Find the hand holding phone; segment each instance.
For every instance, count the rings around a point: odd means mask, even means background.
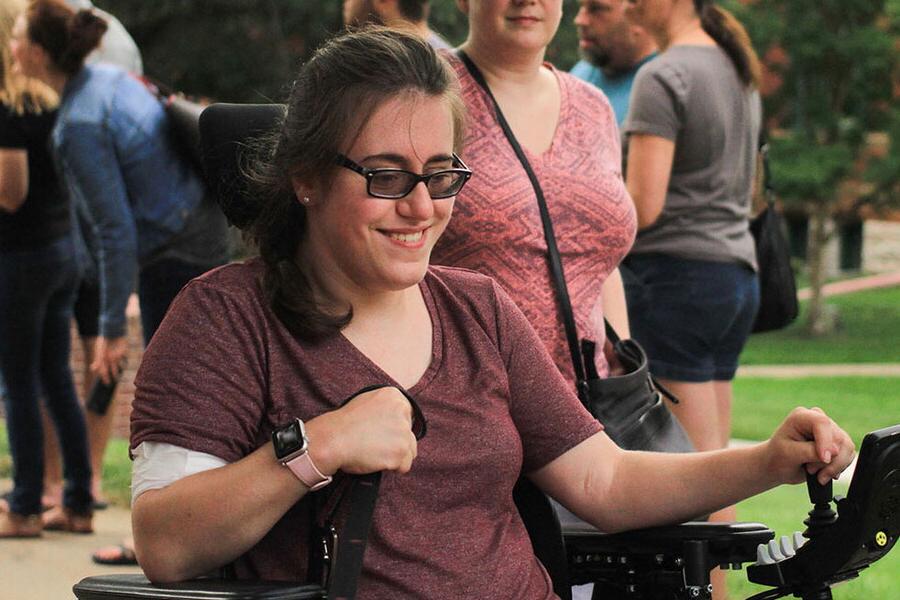
[[[119,366],[109,383],[104,383],[100,377],[96,378],[86,402],[86,409],[98,415],[105,415],[107,412],[112,401],[117,384],[124,369],[124,360]]]

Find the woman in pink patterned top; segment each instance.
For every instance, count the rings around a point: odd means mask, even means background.
[[[636,229],[635,210],[622,180],[620,147],[615,117],[606,97],[600,91],[544,62],[545,51],[561,20],[561,1],[533,2],[505,2],[470,0],[459,3],[469,17],[469,37],[461,48],[482,72],[541,184],[555,229],[579,336],[604,344],[604,314],[623,338],[628,332],[623,289],[617,267],[632,245]],[[479,168],[456,202],[454,217],[433,253],[433,262],[470,268],[491,276],[502,284],[529,319],[566,378],[574,383],[574,374],[546,256],[547,251],[536,197],[528,178],[498,124],[492,103],[458,58],[453,58],[469,117],[464,156]],[[609,371],[603,353],[598,353],[598,370],[602,377]]]

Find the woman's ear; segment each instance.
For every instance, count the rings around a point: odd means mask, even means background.
[[[313,203],[315,196],[313,187],[298,177],[291,177],[292,185],[295,196],[298,202],[305,207],[310,205]]]
[[[469,8],[469,4],[468,0],[456,0],[456,4],[459,10],[463,13],[468,15]]]

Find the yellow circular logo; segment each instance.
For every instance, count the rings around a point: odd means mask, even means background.
[[[876,544],[880,547],[884,547],[888,542],[888,537],[884,531],[878,531],[875,537]]]

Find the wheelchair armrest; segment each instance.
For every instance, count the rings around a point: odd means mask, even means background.
[[[152,584],[141,574],[118,574],[86,577],[72,587],[77,600],[290,600],[323,599],[327,596],[321,586],[291,582],[254,581],[213,579],[200,579],[168,584]]]
[[[573,584],[594,582],[608,587],[610,593],[660,587],[663,581],[670,580],[672,586],[694,586],[706,593],[709,582],[709,570],[716,566],[737,567],[755,560],[757,546],[774,538],[774,532],[764,525],[757,523],[724,523],[694,522],[609,534],[603,533],[564,510],[558,511],[567,553],[570,579]]]

